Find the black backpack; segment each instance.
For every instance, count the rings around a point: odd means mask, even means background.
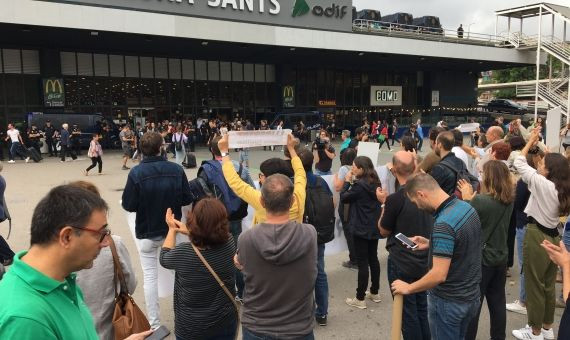
[[[322,244],[327,243],[334,239],[335,217],[334,203],[332,194],[328,190],[326,182],[318,176],[314,186],[312,186],[307,183],[306,190],[305,210],[303,217],[303,222],[314,226],[317,232],[317,238],[318,244]]]
[[[453,193],[457,198],[462,199],[462,195],[459,189],[457,184],[461,179],[465,180],[469,182],[473,188],[473,192],[479,192],[480,187],[480,183],[478,179],[470,173],[465,166],[458,170],[451,164],[445,160],[444,160],[439,163],[449,169],[456,175],[456,183],[455,188]]]

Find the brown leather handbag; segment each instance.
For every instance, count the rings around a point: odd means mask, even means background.
[[[115,340],[122,340],[133,334],[143,332],[150,329],[150,325],[146,317],[137,305],[129,292],[119,259],[115,244],[111,236],[110,238],[110,246],[113,258],[114,270],[114,278],[113,282],[115,291],[115,306],[112,321],[115,336]],[[121,291],[117,292],[118,283]]]

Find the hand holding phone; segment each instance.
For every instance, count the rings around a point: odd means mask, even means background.
[[[400,241],[401,241],[403,245],[407,246],[408,248],[413,250],[417,248],[418,246],[417,244],[412,241],[407,237],[401,233],[399,233],[394,237]]]
[[[161,340],[167,337],[170,333],[170,331],[163,325],[160,326],[160,327],[154,330],[152,334],[145,338],[147,339],[144,340]]]

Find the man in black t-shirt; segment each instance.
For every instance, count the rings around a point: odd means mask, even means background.
[[[395,235],[401,233],[409,237],[419,235],[428,238],[433,227],[433,217],[428,213],[419,209],[406,195],[404,188],[407,178],[414,173],[416,165],[412,153],[404,151],[399,151],[394,156],[392,161],[394,172],[398,181],[401,185],[398,191],[388,196],[386,192],[378,189],[377,197],[384,207],[378,226],[382,236],[387,237],[386,248],[389,252],[388,263],[388,278],[390,285],[396,280],[400,280],[411,283],[421,278],[428,271],[428,250],[416,251],[411,249],[398,240]],[[427,311],[427,295],[426,291],[404,296],[404,309],[402,323],[403,340],[430,339],[430,332]]]
[[[315,174],[319,176],[331,175],[332,161],[336,155],[335,150],[332,146],[330,142],[330,138],[328,132],[324,130],[321,130],[318,139],[314,142],[312,147],[313,153],[315,160]]]
[[[355,138],[351,140],[350,144],[349,144],[348,148],[351,148],[357,150],[358,143],[361,141],[365,141],[368,139],[364,137],[367,136],[365,130],[362,128],[360,127],[355,130]]]

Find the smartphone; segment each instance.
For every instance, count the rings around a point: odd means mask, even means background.
[[[147,340],[161,340],[167,337],[170,333],[170,331],[163,325],[162,324],[159,328],[155,329],[153,333],[144,339]]]
[[[398,233],[395,237],[410,249],[414,249],[418,247],[418,245],[413,242],[407,237],[401,233]]]

